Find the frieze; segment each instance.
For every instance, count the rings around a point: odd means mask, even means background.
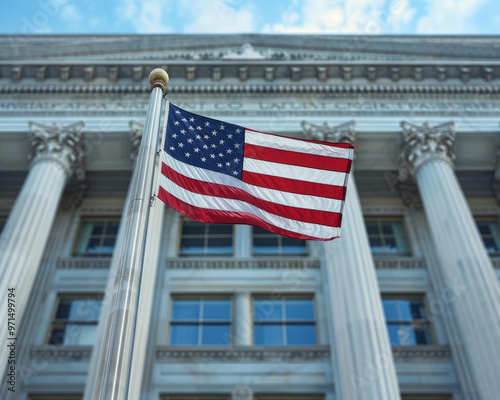
[[[168,269],[317,269],[321,266],[319,260],[315,259],[301,259],[297,258],[293,259],[218,259],[211,260],[203,259],[192,259],[177,258],[167,260],[166,267]]]
[[[392,346],[393,357],[395,362],[402,361],[406,359],[412,360],[417,359],[438,360],[447,359],[451,359],[451,351],[449,346]]]
[[[56,263],[56,267],[62,269],[108,269],[111,262],[111,258],[69,258],[65,259],[58,259]]]
[[[356,99],[336,98],[335,101],[319,98],[313,100],[298,98],[294,101],[215,101],[199,102],[187,101],[180,99],[174,103],[180,107],[195,112],[204,112],[213,115],[258,115],[256,116],[324,115],[347,113],[361,115],[396,115],[403,112],[407,115],[433,115],[442,116],[445,112],[446,116],[481,115],[497,116],[500,112],[500,101],[477,100],[473,101],[449,98],[445,101],[429,100],[398,101],[397,98],[385,99],[370,98]],[[80,99],[64,101],[51,100],[38,102],[22,100],[16,101],[0,101],[0,114],[6,114],[10,116],[28,114],[33,115],[63,114],[94,115],[128,115],[132,112],[142,116],[147,110],[147,98],[140,99],[115,101],[111,99],[107,101]]]
[[[31,359],[33,361],[66,361],[70,362],[83,361],[89,361],[92,350],[92,346],[69,346],[49,345],[44,346],[38,346],[33,348],[30,353]]]
[[[376,269],[426,269],[426,263],[424,259],[405,257],[386,258],[374,257],[374,263]]]
[[[193,349],[164,346],[158,348],[156,352],[156,360],[160,362],[183,362],[187,363],[210,362],[309,362],[328,361],[330,358],[330,350],[328,346],[324,346],[271,349],[273,348],[250,347],[240,348],[236,347]]]

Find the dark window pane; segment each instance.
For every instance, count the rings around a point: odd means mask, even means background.
[[[310,299],[290,299],[285,301],[286,315],[286,320],[314,320],[314,314],[313,301]]]
[[[200,317],[200,300],[187,300],[174,300],[172,307],[172,320],[177,321],[185,320],[192,321],[198,321]]]
[[[263,228],[255,226],[253,226],[253,234],[256,235],[262,235],[260,234],[268,235],[272,234],[272,233],[268,231]]]
[[[314,324],[295,325],[291,324],[292,325],[287,325],[286,329],[287,341],[287,345],[316,345],[316,337],[315,328]]]
[[[410,302],[411,312],[412,319],[425,319],[425,310],[423,306],[422,301],[418,300],[414,300]]]
[[[49,339],[49,344],[52,344],[59,345],[64,343],[64,327],[56,327],[58,328],[53,328]]]
[[[254,321],[273,320],[282,320],[282,305],[280,300],[258,299],[254,301]]]
[[[204,302],[203,316],[203,320],[231,320],[230,309],[230,300],[219,300],[205,299]]]
[[[229,345],[231,340],[230,339],[230,325],[204,325],[202,329],[202,345]]]
[[[208,247],[207,252],[210,253],[218,253],[231,254],[232,252],[232,238],[230,237],[225,238],[225,237],[220,238],[214,237],[209,237],[208,242]]]
[[[108,238],[104,239],[103,244],[100,250],[101,253],[106,254],[112,254],[114,247],[115,242],[115,238],[113,236],[112,238]]]
[[[386,237],[385,239],[385,243],[386,251],[391,252],[397,252],[398,250],[395,238],[393,237]]]
[[[59,303],[58,308],[56,314],[56,319],[68,319],[69,313],[70,315],[71,305],[71,300],[69,299],[61,299]]]
[[[497,244],[493,238],[483,238],[484,243],[486,248],[488,252],[497,252],[498,250]]]
[[[91,238],[88,243],[86,251],[90,253],[96,253],[99,251],[100,243],[100,238]]]
[[[381,239],[377,238],[370,237],[369,239],[372,252],[376,252],[378,253],[386,251],[384,250],[386,249],[382,246],[382,242]]]
[[[209,224],[208,229],[209,235],[227,235],[231,236],[233,232],[233,226],[229,224]]]
[[[306,244],[305,240],[298,240],[290,238],[284,237],[282,237],[282,251],[283,253],[294,254],[305,254],[307,251]]]
[[[186,253],[198,254],[202,254],[204,251],[204,239],[202,238],[183,238],[181,244],[181,252]]]
[[[119,225],[119,221],[109,221],[108,224],[106,231],[106,235],[110,236],[111,235],[116,235],[118,230]]]
[[[379,235],[379,231],[377,222],[369,222],[369,220],[366,224],[367,231],[369,235]]]
[[[281,324],[275,324],[271,325],[268,324],[264,325],[256,325],[254,331],[254,337],[255,345],[283,345],[283,328]]]
[[[188,220],[184,220],[182,226],[182,235],[203,235],[205,231],[205,224],[200,223],[200,222]]]
[[[172,325],[170,332],[170,345],[198,345],[198,325]]]
[[[395,223],[387,223],[382,222],[381,224],[382,228],[382,231],[384,235],[392,235],[393,233],[393,229],[392,225],[397,223],[393,222]]]
[[[253,242],[253,250],[255,254],[279,254],[278,239],[277,237],[254,237]]]
[[[100,236],[102,233],[104,229],[104,221],[97,221],[90,224],[93,224],[92,235],[96,236]]]
[[[427,328],[427,326],[423,324],[416,324],[418,325],[414,325],[414,331],[416,343],[419,345],[425,345],[430,344],[430,339],[429,334]]]

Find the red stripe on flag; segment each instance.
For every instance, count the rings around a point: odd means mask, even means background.
[[[299,194],[316,196],[340,200],[345,200],[346,192],[346,186],[335,186],[312,182],[295,180],[293,179],[255,173],[243,170],[242,181],[249,184],[257,186],[279,190],[285,192],[290,192]]]
[[[237,200],[246,202],[272,214],[291,219],[304,222],[319,224],[332,227],[340,227],[341,213],[337,213],[325,211],[302,208],[298,208],[274,203],[260,199],[240,189],[224,185],[216,184],[193,179],[180,174],[162,162],[162,174],[179,186],[185,189],[195,193],[211,196]]]
[[[224,211],[214,210],[197,207],[182,201],[169,193],[160,186],[158,195],[159,199],[174,209],[194,220],[205,223],[248,224],[258,226],[275,233],[297,239],[308,240],[318,240],[322,241],[331,240],[341,236],[336,236],[329,238],[319,238],[300,234],[277,227],[266,222],[252,214],[240,212]]]
[[[244,146],[244,157],[285,164],[339,172],[349,173],[352,161],[349,159],[324,156],[312,154],[308,154],[285,150],[276,149],[245,143]]]

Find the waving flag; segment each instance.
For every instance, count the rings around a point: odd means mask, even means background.
[[[353,145],[345,143],[336,144],[296,139],[259,132],[236,125],[196,115],[169,104],[167,127],[161,153],[161,173],[159,178],[158,197],[172,208],[195,220],[206,223],[226,223],[255,225],[276,233],[298,239],[328,240],[340,237],[340,228],[348,178],[353,156]]]

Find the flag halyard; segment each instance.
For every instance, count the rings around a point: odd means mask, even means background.
[[[169,104],[167,127],[163,147],[160,154],[161,170],[159,177],[158,197],[168,205],[185,215],[200,222],[215,223],[252,224],[279,234],[298,239],[329,240],[340,236],[340,228],[348,178],[353,156],[353,145],[345,143],[335,144],[290,138],[256,131],[237,125],[196,115]]]

